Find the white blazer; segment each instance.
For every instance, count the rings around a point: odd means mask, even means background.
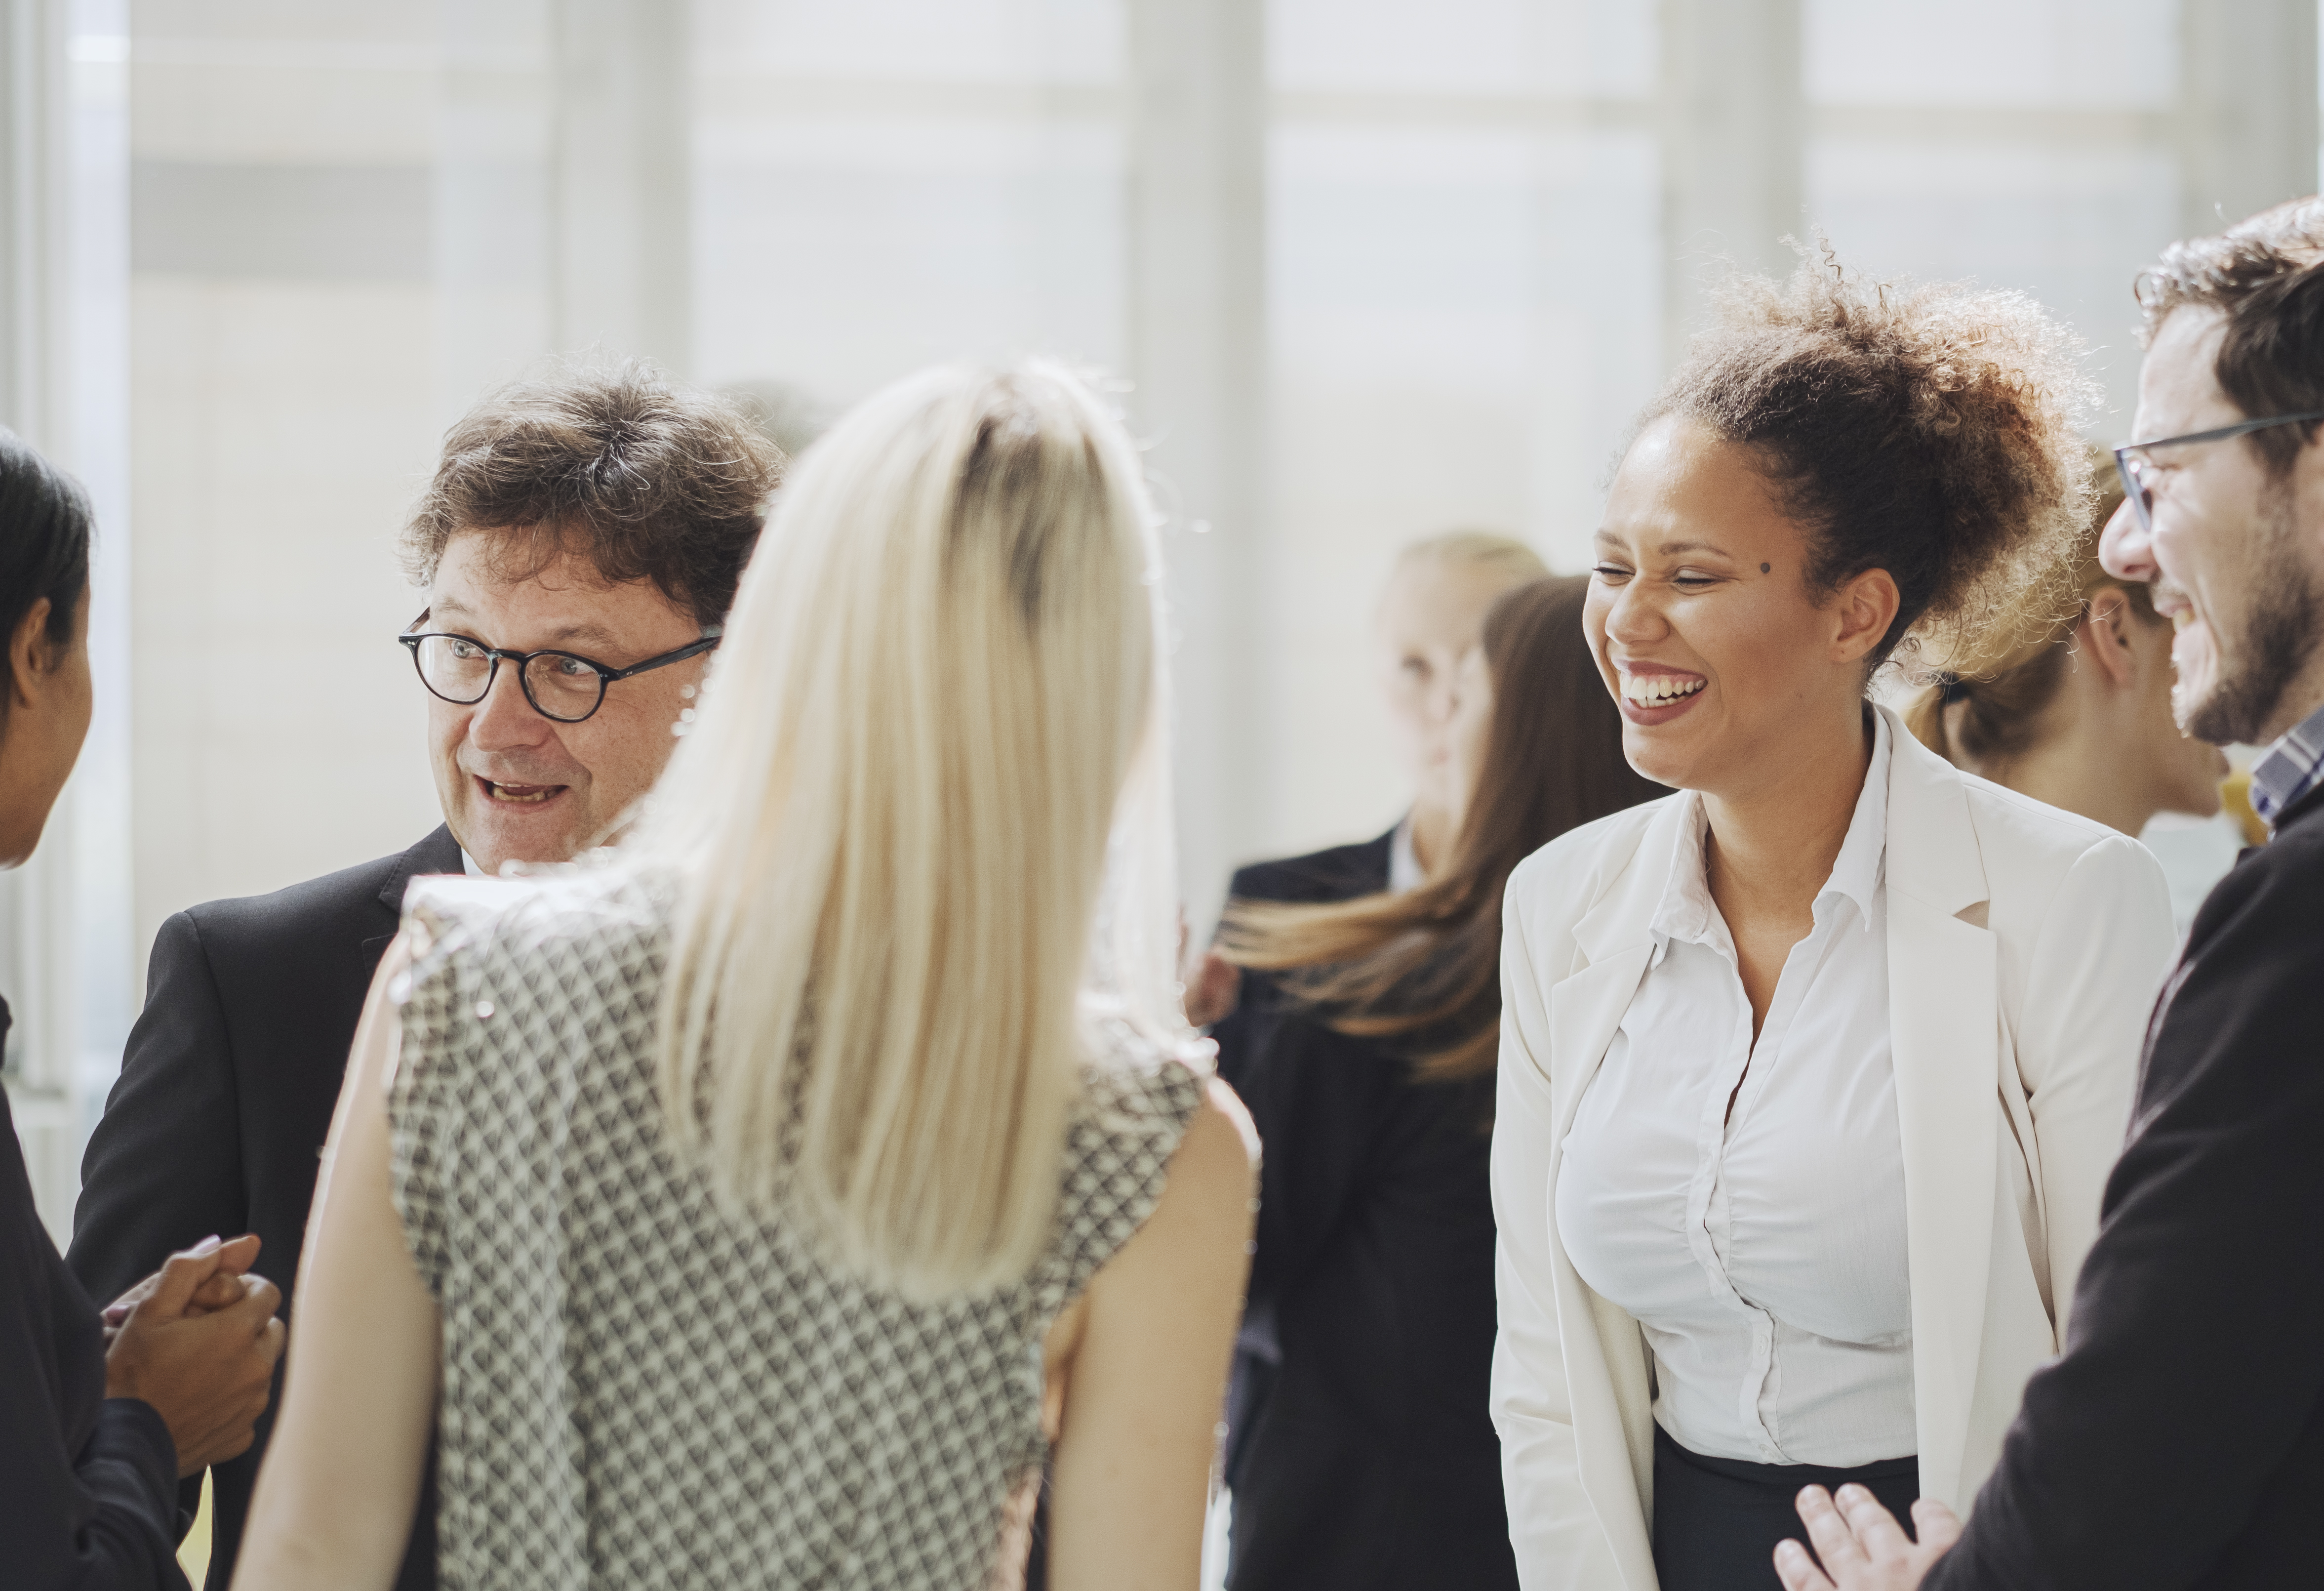
[[[2123,1142],[2147,1013],[2175,944],[2162,869],[2143,846],[2109,829],[1963,773],[1925,748],[1890,714],[1893,745],[1886,837],[1890,1026],[1904,1186],[1921,1493],[1963,1511],[1992,1467],[2030,1373],[2057,1350],[2076,1275],[2095,1234],[2103,1182]],[[1688,802],[1676,795],[1617,814],[1562,837],[1519,865],[1507,887],[1502,970],[1504,1003],[1492,1168],[1499,1321],[1491,1385],[1512,1540],[1525,1591],[1654,1591],[1650,1360],[1637,1321],[1584,1284],[1560,1244],[1553,1201],[1564,1135],[1649,964],[1649,926]]]

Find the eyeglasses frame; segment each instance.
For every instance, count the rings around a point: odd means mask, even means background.
[[[2127,455],[2153,449],[2225,439],[2282,425],[2324,421],[2324,410],[2252,420],[2200,432],[2148,441],[2121,444],[2112,450],[2121,483],[2145,534],[2153,533],[2151,495],[2133,473]]]
[[[610,684],[715,650],[723,639],[723,626],[710,626],[692,643],[620,670],[565,649],[543,649],[530,652],[492,647],[475,637],[453,632],[405,632],[396,639],[408,649],[424,688],[438,698],[453,705],[474,706],[487,699],[497,680],[498,668],[504,660],[515,665],[521,690],[535,712],[553,723],[568,724],[586,722],[601,708]],[[526,671],[531,660],[548,656],[569,658],[592,669],[599,679],[598,697],[588,711],[576,717],[564,717],[547,712],[535,697]],[[466,701],[445,694],[429,682],[419,659],[419,645],[423,640],[438,637],[464,642],[478,648],[491,661],[484,690]]]

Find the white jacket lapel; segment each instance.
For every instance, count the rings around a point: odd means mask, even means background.
[[[1958,772],[1919,745],[1892,715],[1893,755],[1886,833],[1891,1042],[1906,1195],[1908,1258],[1922,1493],[1961,1508],[1969,1501],[1957,1494],[1984,1329],[1997,1183],[1996,1058],[1998,1029],[1996,940],[1991,933],[1960,914],[1988,899],[1984,865]]]

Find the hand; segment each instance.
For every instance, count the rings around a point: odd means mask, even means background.
[[[218,1244],[219,1270],[198,1288],[186,1313],[198,1316],[213,1313],[240,1300],[244,1295],[239,1278],[254,1263],[262,1241],[255,1234],[247,1234]],[[108,1352],[133,1308],[153,1291],[164,1272],[157,1271],[132,1287],[101,1312],[105,1344]],[[217,1244],[215,1236],[203,1241]]]
[[[1919,1542],[1909,1540],[1892,1514],[1864,1487],[1850,1484],[1840,1488],[1836,1501],[1819,1485],[1803,1489],[1796,1504],[1822,1568],[1796,1540],[1785,1540],[1775,1549],[1775,1566],[1786,1591],[1913,1591],[1962,1532],[1959,1519],[1946,1505],[1927,1498],[1915,1502],[1912,1510]]]
[[[181,1479],[248,1450],[255,1420],[267,1406],[273,1368],[282,1351],[286,1328],[275,1317],[280,1290],[263,1278],[225,1272],[220,1261],[226,1247],[213,1238],[171,1258],[145,1292],[133,1303],[107,1354],[106,1396],[142,1399],[161,1416],[176,1447]],[[221,1309],[202,1312],[194,1300],[222,1274],[241,1296]]]
[[[1183,1004],[1189,1025],[1201,1028],[1217,1022],[1233,1013],[1239,1003],[1241,969],[1225,960],[1213,950],[1205,950],[1188,970],[1184,982]]]

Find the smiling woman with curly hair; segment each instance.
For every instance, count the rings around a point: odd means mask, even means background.
[[[1635,769],[1678,792],[1567,834],[1526,861],[1508,885],[1494,1185],[1501,1256],[1493,1396],[1513,1537],[1526,1586],[1774,1587],[1773,1556],[1803,1485],[1861,1483],[1901,1512],[1922,1495],[1962,1505],[1991,1466],[2027,1374],[2054,1349],[2129,1105],[2142,1017],[2173,939],[2160,868],[2131,839],[1959,772],[1866,698],[1871,675],[1902,646],[1948,655],[2064,589],[2089,489],[2078,425],[2089,394],[2069,335],[2023,295],[1852,279],[1824,253],[1784,282],[1739,281],[1635,435],[1610,486],[1583,623]]]

